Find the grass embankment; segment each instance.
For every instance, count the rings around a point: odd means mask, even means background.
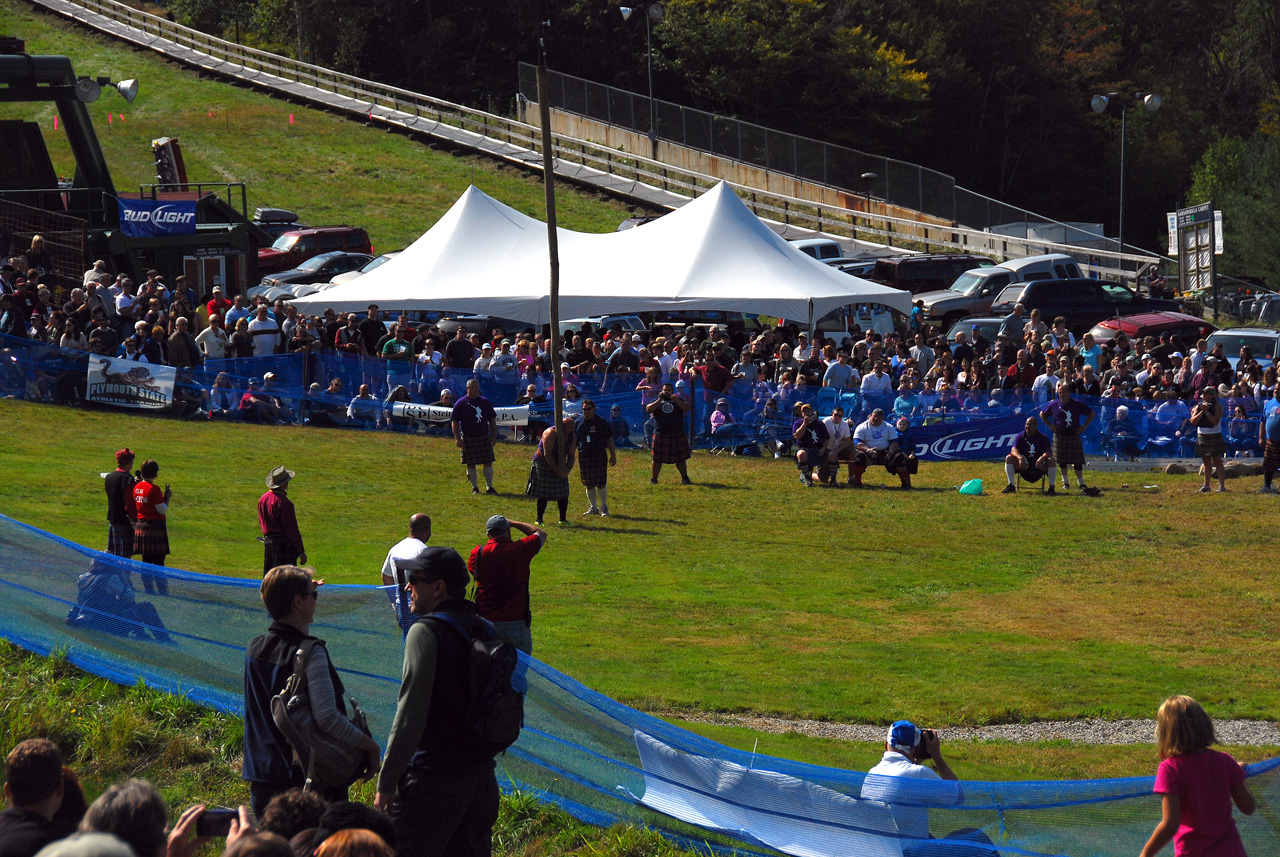
[[[34,657],[0,640],[0,752],[6,753],[17,743],[30,737],[46,737],[58,744],[66,763],[78,773],[90,801],[113,783],[135,776],[151,780],[164,796],[173,819],[191,804],[234,806],[248,803],[248,786],[238,777],[244,733],[239,719],[205,709],[185,699],[140,686],[128,689],[82,673],[60,658]],[[679,852],[658,834],[626,825],[603,830],[580,823],[557,808],[542,804],[526,793],[503,796],[494,838],[496,853],[507,855],[581,854],[590,857],[672,857]],[[354,787],[351,798],[371,802],[372,782]]]
[[[155,181],[150,141],[161,136],[179,137],[191,182],[248,182],[249,208],[268,205],[296,210],[309,225],[344,223],[366,227],[380,253],[408,245],[435,222],[470,184],[531,216],[544,219],[543,188],[539,179],[488,159],[440,152],[405,136],[364,127],[360,122],[201,76],[150,51],[138,50],[12,0],[0,0],[0,31],[25,38],[30,54],[66,54],[79,75],[140,79],[139,97],[132,105],[105,88],[100,100],[87,105],[118,191],[125,192]],[[630,213],[625,204],[558,184],[557,210],[561,226],[579,231],[609,232]],[[72,176],[75,164],[64,132],[53,132],[54,104],[0,104],[0,119],[24,119],[40,123],[58,175]]]
[[[654,488],[644,455],[624,452],[610,478],[613,519],[582,519],[585,501],[575,488],[572,530],[553,529],[547,548],[534,563],[533,604],[536,655],[604,693],[650,710],[745,711],[857,722],[888,722],[902,715],[937,725],[1084,717],[1150,717],[1159,701],[1174,691],[1194,694],[1218,717],[1275,717],[1279,586],[1266,558],[1274,549],[1275,530],[1258,524],[1265,499],[1243,492],[1253,479],[1224,495],[1198,496],[1195,476],[1095,473],[1104,497],[960,496],[952,487],[973,476],[1001,486],[1003,469],[988,463],[925,464],[916,480],[921,490],[803,490],[788,462],[695,455],[692,487],[679,486],[672,471]],[[472,497],[452,444],[444,440],[358,432],[191,423],[7,401],[0,403],[9,478],[4,512],[78,542],[98,546],[103,540],[101,478],[120,445],[161,461],[161,479],[175,488],[170,527],[175,566],[250,577],[261,569],[254,506],[266,471],[279,462],[299,471],[292,490],[312,562],[330,582],[374,583],[387,547],[403,536],[409,513],[425,509],[436,521],[433,542],[469,550],[494,512],[529,521],[534,503],[522,495],[531,450],[503,443],[498,450],[498,497]],[[869,474],[870,485],[888,486],[884,471]],[[1159,491],[1136,490],[1154,480]]]

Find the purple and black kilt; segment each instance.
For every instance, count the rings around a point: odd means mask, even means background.
[[[169,555],[170,551],[167,535],[166,523],[162,521],[148,521],[140,520],[135,523],[133,547],[133,554],[140,555],[144,558]]]
[[[1206,434],[1198,432],[1195,447],[1196,455],[1202,458],[1212,458],[1224,456],[1228,450],[1225,438],[1221,432]]]
[[[1078,433],[1069,433],[1058,431],[1053,434],[1052,450],[1058,466],[1063,468],[1077,466],[1082,466],[1086,463],[1084,455],[1081,437]]]
[[[1280,443],[1267,440],[1264,447],[1263,464],[1264,470],[1268,472],[1272,472],[1280,470]]]
[[[267,534],[264,540],[264,557],[263,574],[278,566],[285,565],[296,565],[299,558],[299,554],[286,534]]]
[[[688,438],[684,432],[667,433],[660,431],[653,436],[652,453],[653,462],[661,464],[674,464],[688,460],[691,456]]]
[[[133,524],[109,524],[108,545],[108,553],[122,557],[130,557],[133,553],[135,534]]]
[[[468,466],[491,464],[495,461],[492,439],[489,432],[478,434],[462,434],[461,463]]]
[[[540,458],[534,458],[531,469],[527,491],[527,495],[542,500],[555,501],[570,499],[570,488],[567,476],[558,476],[550,466]]]
[[[581,455],[578,463],[581,483],[587,487],[607,487],[608,461],[607,455]]]

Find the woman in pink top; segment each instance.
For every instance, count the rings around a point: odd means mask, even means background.
[[[1256,810],[1256,802],[1246,783],[1243,768],[1229,755],[1209,748],[1216,740],[1211,720],[1201,706],[1189,696],[1172,696],[1162,704],[1157,712],[1156,737],[1161,760],[1156,777],[1154,791],[1162,796],[1163,816],[1141,853],[1141,857],[1154,857],[1172,838],[1176,857],[1247,857],[1232,815],[1232,802],[1247,816]]]

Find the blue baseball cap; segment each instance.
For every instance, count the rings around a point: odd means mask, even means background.
[[[893,723],[890,727],[886,741],[892,748],[910,756],[921,740],[921,730],[913,723],[906,720],[901,720]]]

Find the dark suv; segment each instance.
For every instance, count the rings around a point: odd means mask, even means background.
[[[964,254],[921,254],[884,257],[877,260],[870,280],[916,294],[931,291],[947,289],[964,273],[975,268],[992,266],[996,263],[989,257]]]
[[[1015,303],[1022,303],[1025,317],[1029,317],[1032,310],[1039,309],[1044,322],[1049,325],[1058,316],[1063,316],[1069,329],[1079,336],[1104,319],[1150,312],[1170,311],[1176,312],[1181,308],[1177,301],[1142,297],[1120,284],[1085,278],[1042,280],[1009,286],[997,298],[991,308],[991,315],[1002,316],[1010,314]]]
[[[340,251],[373,255],[370,240],[364,229],[345,226],[327,226],[292,230],[281,234],[269,248],[258,249],[258,272],[264,275],[297,268],[301,263],[322,253]]]

